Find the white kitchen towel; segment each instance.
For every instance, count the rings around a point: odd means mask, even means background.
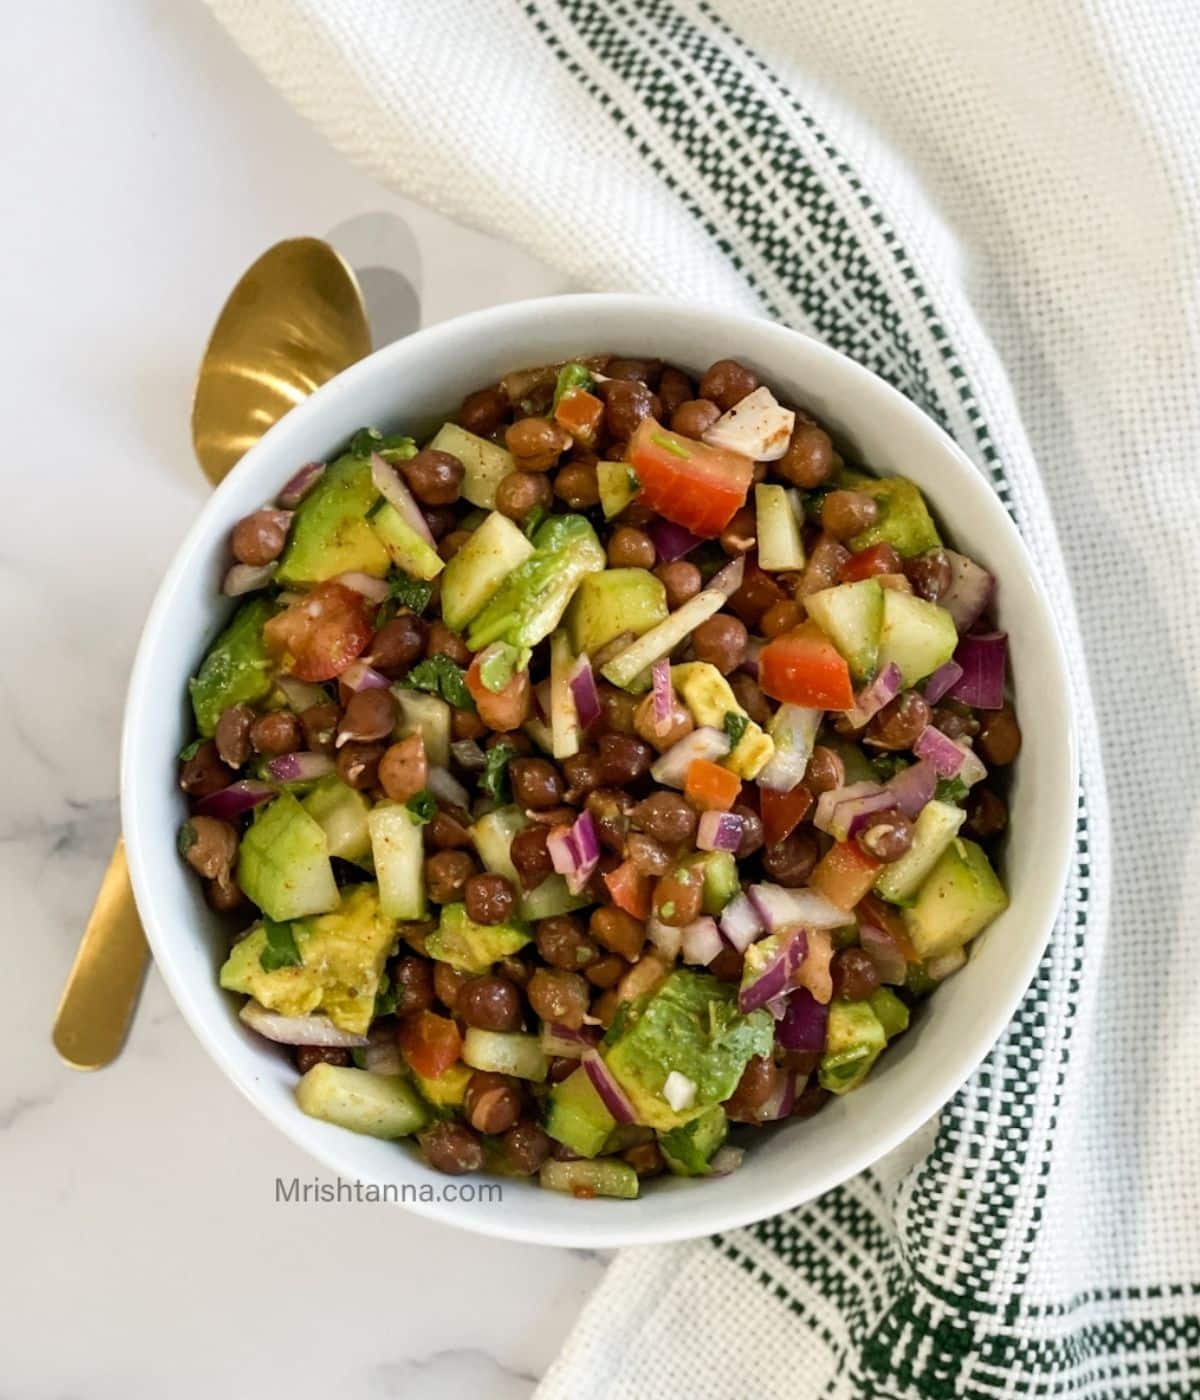
[[[1194,1396],[1200,1393],[1200,1038],[1196,1031],[1200,956],[1187,880],[1200,861],[1197,791],[1200,379],[1200,6],[1177,0],[647,0],[208,0],[263,72],[344,151],[395,187],[459,219],[517,241],[588,288],[645,290],[733,304],[803,327],[870,365],[945,425],[988,475],[1018,524],[1061,614],[1084,740],[1077,855],[1061,918],[1034,983],[1002,1043],[941,1116],[928,1140],[789,1216],[709,1241],[618,1256],[542,1389],[542,1397],[631,1397]]]

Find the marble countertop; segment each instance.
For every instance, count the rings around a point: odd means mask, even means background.
[[[478,1239],[381,1204],[276,1204],[274,1179],[324,1175],[252,1110],[203,1053],[152,971],[128,1046],[113,1067],[86,1077],[61,1067],[49,1043],[49,1021],[117,829],[117,750],[124,689],[142,618],[168,558],[206,494],[187,431],[191,383],[213,316],[239,272],[279,237],[330,233],[358,264],[391,267],[367,276],[381,338],[487,303],[562,289],[562,279],[517,253],[384,193],[331,152],[257,76],[200,5],[141,0],[102,6],[48,0],[10,17],[0,58],[7,199],[0,234],[6,460],[0,479],[3,658],[4,801],[0,810],[0,876],[6,904],[7,1013],[0,1024],[0,1233],[7,1265],[0,1287],[0,1391],[15,1396],[185,1400],[219,1394],[518,1397],[530,1394],[605,1266],[602,1257]]]

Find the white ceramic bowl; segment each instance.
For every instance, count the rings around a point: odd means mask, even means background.
[[[346,1179],[391,1186],[420,1213],[487,1234],[547,1244],[601,1247],[699,1236],[753,1221],[813,1198],[867,1167],[917,1129],[950,1098],[999,1036],[1031,978],[1055,916],[1072,842],[1076,785],[1075,741],[1064,663],[1050,610],[1016,530],[982,475],[932,421],[869,371],[812,339],[763,320],[640,296],[573,295],[498,307],[432,327],[372,354],[300,404],[254,447],[215,493],[182,544],[150,610],[131,680],[123,741],[122,813],[135,894],[157,965],[197,1036],[237,1087],[295,1142]],[[219,592],[231,528],[238,519],[272,497],[302,462],[330,457],[360,425],[424,429],[455,409],[463,395],[510,370],[599,351],[659,356],[696,371],[727,355],[753,366],[767,383],[832,426],[871,468],[909,475],[922,488],[953,541],[999,576],[999,622],[1008,632],[1024,746],[1016,771],[1004,873],[1012,905],[977,944],[967,967],[941,988],[907,1034],[858,1091],[827,1105],[817,1117],[760,1135],[737,1173],[718,1181],[655,1180],[637,1202],[580,1201],[516,1180],[503,1181],[503,1200],[435,1202],[418,1198],[457,1180],[430,1172],[412,1148],[357,1136],[304,1116],[294,1103],[295,1072],[282,1054],[246,1030],[216,980],[225,940],[174,844],[185,810],[175,782],[176,754],[190,732],[185,683],[230,608]]]

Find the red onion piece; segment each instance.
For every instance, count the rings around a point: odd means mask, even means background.
[[[728,754],[730,750],[730,742],[727,734],[710,727],[699,727],[686,735],[656,760],[651,769],[651,775],[657,783],[682,790],[685,785],[687,772],[694,759],[702,758],[714,761]]]
[[[899,666],[891,661],[856,697],[855,704],[847,713],[847,721],[853,728],[862,728],[883,708],[899,694],[902,687],[902,676]]]
[[[829,1005],[818,1002],[808,988],[798,988],[788,997],[785,1015],[776,1028],[775,1039],[786,1050],[813,1053],[822,1053],[825,1047]]]
[[[721,951],[723,946],[720,932],[715,919],[709,916],[702,916],[682,928],[681,951],[682,960],[692,965],[701,966],[708,966]]]
[[[663,563],[672,562],[683,557],[701,543],[701,539],[683,527],[665,519],[658,519],[648,526],[647,530],[656,548],[658,562]]]
[[[939,605],[950,613],[960,634],[966,632],[973,626],[991,599],[995,583],[993,576],[969,558],[951,550],[945,550],[946,555],[951,565],[952,577],[950,586],[938,601]]]
[[[814,889],[788,889],[769,883],[752,885],[748,892],[751,901],[768,933],[773,934],[796,924],[803,924],[819,929],[843,927],[854,921],[851,917]]]
[[[696,844],[698,849],[708,851],[720,851],[735,853],[740,845],[743,833],[744,823],[742,817],[734,813],[715,811],[706,811],[700,817],[698,827]]]
[[[977,783],[987,776],[987,768],[972,748],[963,745],[963,761],[957,776],[964,785],[969,788]]]
[[[795,1100],[796,1076],[794,1072],[786,1070],[778,1074],[776,1084],[766,1101],[754,1111],[754,1121],[761,1123],[777,1121],[790,1116]]]
[[[436,549],[436,544],[430,531],[427,521],[397,469],[386,461],[377,453],[371,453],[371,474],[374,485],[405,521],[427,544]]]
[[[475,740],[468,739],[455,741],[450,746],[451,754],[460,767],[468,771],[480,771],[486,767],[486,757],[483,750]]]
[[[197,801],[195,808],[196,814],[230,822],[260,804],[276,796],[275,789],[266,783],[253,780],[243,780],[234,783]]]
[[[352,571],[338,575],[334,581],[358,593],[371,602],[379,604],[385,601],[389,593],[389,586],[387,581],[359,571]]]
[[[724,938],[736,951],[744,953],[747,947],[765,932],[765,925],[755,905],[743,890],[727,904],[720,917],[720,929]]]
[[[914,755],[931,765],[939,777],[948,779],[956,776],[961,768],[965,751],[960,745],[931,724],[925,728],[913,745]]]
[[[271,759],[266,767],[276,781],[285,783],[311,781],[321,778],[333,772],[335,767],[334,760],[326,754],[308,751],[303,751],[284,755]]]
[[[272,562],[258,567],[237,562],[228,569],[222,584],[222,593],[229,597],[237,597],[260,589],[268,585],[278,568],[277,562]]]
[[[738,995],[738,1009],[743,1015],[765,1006],[786,991],[792,975],[799,966],[807,950],[807,933],[803,927],[782,930],[759,943],[754,944],[748,952],[746,969],[751,975],[741,983]]]
[[[351,663],[338,677],[339,684],[349,691],[356,692],[371,689],[388,689],[392,683],[389,678],[373,668],[364,660],[358,660]]]
[[[294,509],[303,499],[325,472],[325,464],[320,462],[310,462],[303,467],[285,484],[278,497],[278,504],[287,509]]]
[[[589,1079],[617,1124],[631,1123],[634,1119],[634,1110],[625,1093],[595,1048],[583,1051],[581,1059]]]
[[[953,659],[946,662],[929,676],[924,685],[924,697],[928,703],[935,704],[943,698],[957,682],[963,673],[962,667]]]
[[[444,767],[430,766],[427,775],[427,788],[438,801],[469,810],[471,799],[465,787]]]
[[[316,1014],[298,1017],[287,1017],[269,1011],[253,1000],[248,1000],[239,1011],[240,1019],[258,1034],[277,1043],[300,1046],[316,1046],[330,1048],[361,1048],[368,1045],[368,1038],[338,1028],[327,1016]]]
[[[859,928],[859,938],[862,949],[869,955],[881,982],[897,986],[903,985],[906,979],[908,965],[903,953],[893,937],[886,930],[861,921]]]
[[[406,1072],[406,1067],[401,1055],[394,1025],[385,1024],[375,1028],[370,1031],[364,1057],[364,1068],[370,1073],[387,1076],[399,1075]]]
[[[744,579],[745,565],[745,556],[740,556],[723,567],[712,577],[706,586],[705,591],[717,591],[728,599],[741,588]]]
[[[915,819],[933,797],[936,787],[937,774],[934,766],[923,758],[897,772],[885,785],[898,809],[911,819]]]
[[[601,706],[592,666],[586,654],[581,654],[574,663],[569,674],[568,681],[581,729],[588,729],[597,722],[601,714]]]
[[[602,1027],[585,1025],[577,1030],[555,1023],[543,1023],[540,1034],[540,1047],[546,1055],[578,1059],[587,1049],[595,1047],[603,1036]]]
[[[849,822],[854,814],[861,811],[885,810],[893,800],[881,784],[871,781],[861,781],[822,793],[818,800],[813,819],[814,824],[817,828],[842,840],[847,839]],[[843,817],[839,815],[843,807],[847,808]]]
[[[1004,702],[1004,688],[1007,658],[1007,635],[1002,632],[968,634],[960,640],[954,659],[962,668],[962,675],[949,691],[950,697],[976,708],[993,710],[1002,709]]]
[[[570,828],[563,826],[556,827],[548,834],[547,845],[554,870],[565,877],[569,891],[575,895],[581,894],[595,870],[599,859],[599,842],[592,814],[585,809]]]
[[[647,936],[655,948],[668,960],[672,961],[680,954],[683,929],[669,925],[651,916],[647,923]]]

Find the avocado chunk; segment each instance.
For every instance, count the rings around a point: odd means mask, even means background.
[[[821,590],[808,596],[804,601],[809,614],[831,640],[848,665],[855,680],[860,683],[869,680],[876,672],[884,614],[884,590],[875,578],[869,578]]]
[[[562,1192],[585,1198],[600,1196],[631,1200],[638,1198],[639,1182],[635,1169],[628,1163],[612,1158],[604,1158],[596,1161],[585,1160],[560,1162],[553,1160],[546,1161],[539,1170],[539,1185],[543,1188]]]
[[[769,1013],[761,1009],[743,1017],[737,1010],[737,989],[708,974],[677,968],[645,1003],[633,1003],[606,1055],[606,1064],[632,1102],[638,1123],[668,1132],[697,1116],[705,1109],[730,1097],[751,1057],[771,1053],[774,1023]],[[695,1083],[696,1095],[691,1108],[679,1112],[671,1108],[661,1090],[673,1070]]]
[[[474,1071],[461,1061],[457,1061],[435,1077],[426,1077],[413,1070],[412,1077],[423,1098],[436,1109],[448,1109],[461,1108],[465,1099],[466,1088]]]
[[[521,920],[512,920],[493,925],[479,925],[469,918],[464,902],[445,905],[441,910],[438,928],[426,937],[426,951],[430,957],[445,962],[462,971],[480,973],[487,971],[497,959],[517,952],[530,941],[531,935],[528,926]]]
[[[905,910],[903,916],[907,931],[919,956],[926,960],[948,953],[970,941],[1009,905],[1007,894],[980,846],[968,840],[956,839],[943,853],[922,885],[911,908]]]
[[[329,858],[329,848],[325,831],[290,792],[284,792],[257,811],[254,821],[241,840],[236,881],[244,892],[271,919],[282,922],[335,909],[340,901]]]
[[[910,1022],[910,1014],[907,1006],[890,987],[880,986],[868,999],[871,1008],[883,1028],[886,1038],[890,1042],[894,1037],[907,1029]]]
[[[724,1109],[718,1104],[710,1107],[686,1124],[660,1135],[658,1144],[669,1170],[674,1174],[684,1176],[709,1175],[711,1158],[724,1142],[728,1131],[728,1123]]]
[[[445,566],[435,547],[417,531],[390,502],[385,502],[370,518],[370,526],[384,546],[393,564],[399,569],[417,579],[430,580],[437,576]]]
[[[189,681],[189,690],[198,730],[204,737],[212,737],[223,710],[236,703],[253,704],[268,695],[272,688],[273,663],[266,651],[263,639],[263,625],[275,612],[275,605],[267,598],[256,598],[242,606],[208,651],[196,677]]]
[[[715,666],[706,662],[692,662],[671,666],[672,684],[685,701],[697,725],[711,727],[720,731],[726,728],[725,717],[730,714],[746,721],[736,747],[720,762],[739,777],[752,781],[774,756],[774,742],[756,722],[752,721],[738,701],[727,680]]]
[[[492,512],[470,536],[446,566],[441,585],[442,619],[453,631],[459,631],[478,614],[511,573],[533,553],[533,546],[514,522],[498,512]]]
[[[900,667],[903,687],[911,687],[950,660],[958,644],[957,630],[951,614],[937,605],[898,590],[886,589],[883,593],[883,619],[877,662],[880,670],[893,661]]]
[[[875,478],[846,469],[838,479],[838,486],[870,495],[880,505],[880,517],[874,525],[856,535],[850,542],[850,548],[857,553],[878,543],[887,543],[893,546],[902,557],[909,558],[940,546],[941,540],[919,489],[912,481],[902,477]]]
[[[583,1157],[590,1158],[598,1155],[616,1124],[583,1067],[579,1066],[568,1077],[550,1088],[545,1124],[547,1134]]]
[[[283,585],[305,585],[325,581],[350,570],[383,577],[389,569],[389,552],[365,518],[380,496],[371,478],[371,464],[367,457],[346,454],[334,461],[298,507],[292,522],[289,540],[275,578]]]
[[[260,926],[235,945],[220,972],[221,987],[248,995],[270,1010],[289,1016],[301,1016],[321,1009],[341,1029],[364,1035],[373,1019],[375,998],[387,958],[395,942],[394,923],[380,912],[376,887],[363,883],[347,891],[339,910],[311,919],[292,922],[291,929],[300,964],[264,970],[261,956],[267,945],[266,929]]]
[[[665,587],[659,579],[644,568],[608,568],[583,578],[566,613],[566,624],[574,653],[594,655],[616,637],[626,632],[639,636],[666,619],[668,612]]]
[[[410,1084],[403,1077],[378,1075],[359,1069],[318,1063],[306,1072],[296,1087],[296,1103],[305,1114],[354,1132],[386,1140],[393,1140],[422,1130],[430,1122],[430,1113]]]
[[[520,652],[533,647],[557,628],[575,591],[585,576],[599,572],[605,568],[606,556],[588,519],[575,513],[550,517],[539,526],[533,536],[534,552],[508,578],[470,625],[467,642],[474,652],[495,641],[505,641]]]
[[[318,822],[325,834],[329,855],[372,869],[371,844],[368,822],[369,803],[363,794],[351,788],[335,775],[331,774],[319,781],[300,803],[305,811]]]
[[[703,880],[702,910],[704,914],[715,916],[721,912],[741,887],[736,860],[731,853],[724,851],[705,852],[702,858]]]
[[[819,1081],[822,1087],[835,1094],[842,1094],[858,1087],[887,1043],[884,1028],[868,1001],[835,1001],[830,1005],[825,1048],[819,1068]]]

